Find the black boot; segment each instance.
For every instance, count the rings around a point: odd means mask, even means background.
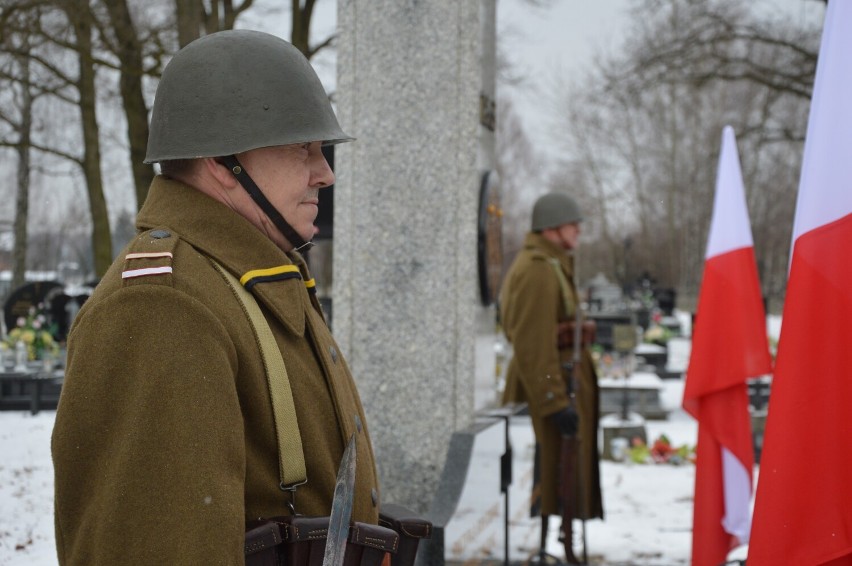
[[[584,564],[573,553],[573,520],[563,518],[559,540],[563,545],[565,553],[565,564],[576,565]]]

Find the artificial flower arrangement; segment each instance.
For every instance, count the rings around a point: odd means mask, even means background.
[[[22,342],[26,347],[29,361],[41,359],[46,355],[56,356],[59,352],[59,346],[55,340],[56,324],[48,324],[47,319],[43,311],[43,305],[39,303],[38,307],[31,306],[26,317],[18,317],[16,327],[10,330],[4,342],[10,351],[14,351],[18,342]]]
[[[665,464],[678,465],[695,462],[695,448],[687,445],[683,445],[679,447],[673,446],[668,438],[662,433],[651,445],[650,447],[641,439],[637,437],[633,439],[632,445],[628,450],[628,457],[631,462],[639,464]]]

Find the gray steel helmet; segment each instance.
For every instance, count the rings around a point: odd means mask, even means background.
[[[534,232],[539,232],[546,229],[582,221],[582,216],[579,205],[573,198],[563,193],[549,193],[540,197],[535,203],[532,214],[532,225],[531,230]]]
[[[169,160],[230,155],[258,148],[309,142],[340,143],[354,139],[341,130],[325,91],[316,73],[304,55],[288,42],[270,34],[246,30],[228,30],[207,35],[192,42],[177,53],[164,69],[154,101],[145,163]]]

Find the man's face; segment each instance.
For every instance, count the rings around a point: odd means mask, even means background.
[[[578,222],[575,223],[565,224],[559,227],[558,231],[562,245],[565,250],[572,250],[577,249],[579,242],[579,238],[581,230]]]
[[[240,162],[270,202],[299,235],[306,240],[311,240],[318,230],[314,225],[318,212],[318,190],[334,183],[334,175],[321,152],[321,141],[302,144],[267,147],[248,151],[237,156]],[[249,199],[244,205],[243,215],[285,251],[293,247],[255,203]]]

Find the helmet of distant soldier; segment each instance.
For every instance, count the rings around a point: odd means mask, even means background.
[[[247,30],[228,30],[203,36],[187,45],[173,57],[164,70],[155,95],[145,163],[170,160],[231,155],[259,148],[319,141],[330,144],[353,140],[340,127],[321,81],[305,56],[289,42],[270,34]]]
[[[532,232],[540,232],[546,229],[579,222],[583,220],[579,205],[573,198],[564,193],[555,192],[543,195],[536,201],[533,208],[531,228]]]

